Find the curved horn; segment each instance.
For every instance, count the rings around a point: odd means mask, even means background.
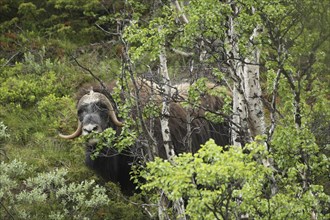
[[[66,139],[72,139],[77,137],[81,135],[82,131],[82,125],[80,121],[78,119],[78,125],[76,131],[70,135],[67,135],[59,134],[60,137]]]
[[[120,127],[123,127],[124,125],[123,123],[119,121],[116,115],[112,105],[110,101],[106,98],[105,103],[107,106],[109,110],[108,114],[109,114],[110,117],[114,124]]]
[[[78,103],[78,110],[81,105],[88,104],[93,102],[100,101],[106,105],[109,111],[108,113],[111,119],[115,125],[120,127],[124,126],[124,124],[118,120],[112,105],[109,99],[104,95],[100,93],[96,92],[95,93],[92,89],[90,92],[90,93],[83,96]]]

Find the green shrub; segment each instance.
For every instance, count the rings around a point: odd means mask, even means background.
[[[4,146],[4,144],[6,140],[7,139],[11,136],[8,133],[7,128],[1,120],[0,122],[0,161],[1,161],[6,158],[6,152]]]
[[[170,201],[174,202],[183,197],[186,201],[185,214],[191,219],[233,219],[240,218],[242,214],[248,213],[250,218],[255,219],[308,219],[313,211],[317,214],[320,219],[328,219],[329,215],[327,213],[330,197],[325,192],[321,185],[312,185],[305,192],[302,186],[298,184],[295,178],[296,175],[283,177],[277,176],[278,180],[278,192],[272,197],[269,196],[270,186],[269,176],[273,170],[258,162],[268,157],[273,157],[273,155],[269,155],[262,144],[255,142],[247,145],[243,148],[235,146],[230,146],[228,150],[216,145],[213,140],[207,141],[196,154],[186,153],[174,158],[172,162],[160,159],[148,163],[146,169],[141,171],[140,174],[146,181],[141,187],[144,192],[149,196],[154,195],[155,203],[159,202],[159,192],[163,192]],[[171,215],[171,210],[167,210]]]
[[[70,182],[68,179],[68,170],[63,168],[59,169],[54,169],[53,171],[40,173],[35,174],[35,171],[25,163],[17,160],[14,160],[9,163],[0,162],[0,201],[1,205],[0,210],[0,215],[2,219],[77,219],[130,219],[135,215],[138,220],[144,217],[139,210],[130,205],[110,196],[108,190],[109,186],[105,187],[98,184],[93,180],[86,180],[79,182]],[[128,213],[123,212],[117,214],[112,210],[112,206],[118,208],[116,203],[119,203],[123,209],[128,209],[132,211]]]
[[[90,218],[95,215],[94,211],[104,208],[110,201],[105,192],[105,188],[98,185],[93,181],[84,181],[80,183],[67,183],[67,170],[63,169],[59,169],[46,173],[40,173],[36,176],[28,178],[24,181],[20,181],[19,177],[26,174],[28,167],[26,163],[14,160],[10,163],[1,163],[0,167],[2,171],[0,181],[0,200],[3,206],[7,207],[7,211],[2,210],[2,215],[5,219],[13,216],[18,219],[37,219],[41,218],[52,219],[77,219]]]
[[[2,145],[5,140],[6,139],[10,136],[7,132],[7,125],[6,127],[2,121],[0,121],[0,146]]]

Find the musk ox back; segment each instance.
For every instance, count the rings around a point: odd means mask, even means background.
[[[222,99],[216,96],[204,95],[201,100],[200,108],[189,109],[185,108],[174,98],[170,105],[170,114],[166,116],[161,115],[158,117],[147,119],[148,130],[152,130],[153,136],[155,141],[154,146],[157,146],[157,156],[167,159],[161,130],[160,117],[168,117],[172,145],[176,154],[190,151],[194,153],[210,138],[214,139],[216,143],[223,146],[229,144],[229,131],[226,122],[216,123],[210,121],[205,118],[205,111],[208,110],[212,112],[218,111],[223,105]],[[111,84],[107,90],[96,88],[87,92],[83,89],[85,91],[79,100],[77,106],[78,125],[76,131],[69,135],[59,135],[65,139],[73,139],[81,135],[85,136],[91,133],[100,133],[108,128],[112,128],[116,133],[116,135],[120,135],[121,129],[125,123],[118,119],[112,98],[108,96],[114,88]],[[107,146],[99,156],[92,159],[91,156],[96,148],[98,140],[92,139],[86,143],[86,164],[91,168],[98,172],[106,181],[110,180],[114,182],[119,182],[124,191],[130,191],[134,188],[129,175],[131,165],[141,154],[137,154],[136,146],[127,146],[126,152],[119,152],[111,146]],[[144,84],[140,83],[140,108],[143,108],[152,95],[154,102],[160,104],[160,95],[150,91],[155,88],[148,83]],[[186,85],[181,84],[174,89],[177,96],[186,97]],[[138,119],[136,112],[132,111],[132,118]],[[144,151],[141,156],[148,154]],[[141,136],[145,135],[141,132]]]

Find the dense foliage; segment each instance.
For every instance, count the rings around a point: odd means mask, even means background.
[[[207,0],[175,1],[97,0],[3,0],[0,5],[0,219],[141,219],[163,217],[189,219],[239,219],[245,216],[255,219],[328,219],[330,215],[330,181],[329,177],[330,135],[329,86],[330,80],[330,4],[327,0],[225,1]],[[116,184],[106,183],[84,165],[83,140],[65,142],[57,137],[57,133],[72,131],[76,125],[75,94],[79,87],[87,83],[109,82],[117,78],[121,83],[113,97],[117,100],[131,90],[126,83],[135,77],[142,76],[159,81],[160,55],[165,53],[172,83],[184,81],[192,85],[183,104],[187,108],[197,108],[202,95],[210,92],[205,83],[212,81],[224,87],[211,91],[224,98],[225,104],[222,114],[210,113],[206,116],[212,120],[222,121],[232,119],[236,113],[231,104],[235,97],[234,87],[240,79],[233,74],[240,65],[257,65],[260,69],[261,100],[265,127],[263,134],[252,135],[240,142],[240,146],[218,146],[210,139],[196,154],[186,153],[178,156],[169,161],[158,158],[133,170],[134,177],[140,187],[139,193],[131,197],[123,196]],[[108,141],[115,141],[121,150],[134,142],[136,137],[144,132],[142,128],[132,131],[125,127],[125,137],[117,137],[111,129],[101,135]],[[134,123],[128,115],[136,99],[132,98],[123,103],[118,103],[122,118],[130,125]],[[153,117],[160,114],[160,107],[151,102],[143,110],[143,117]],[[185,210],[179,213],[173,208],[177,201],[185,201]],[[252,59],[259,53],[259,59]]]

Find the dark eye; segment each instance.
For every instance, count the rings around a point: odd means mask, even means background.
[[[86,108],[83,106],[79,108],[77,112],[78,115],[82,115],[85,111],[86,113]]]
[[[106,105],[102,103],[98,103],[97,105],[99,110],[102,111],[107,112],[108,110],[107,106]]]

